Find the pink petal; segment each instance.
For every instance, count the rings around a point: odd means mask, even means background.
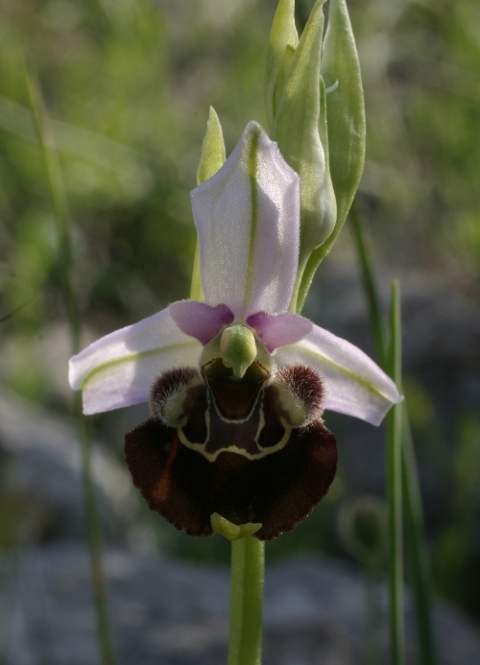
[[[220,333],[225,326],[233,322],[234,316],[232,312],[227,306],[222,304],[214,306],[192,300],[186,300],[173,303],[169,308],[170,314],[173,319],[181,330],[186,334],[199,340],[204,346]]]
[[[131,326],[123,328],[101,338],[70,359],[69,366],[69,382],[73,389],[82,389],[84,413],[89,414],[97,413],[148,401],[151,387],[158,376],[169,368],[196,365],[202,348],[199,342],[181,331],[171,317],[168,308]]]
[[[328,409],[360,418],[375,425],[379,425],[389,408],[403,399],[392,380],[362,351],[350,343],[313,324],[311,333],[297,343],[277,349],[274,355],[275,360],[279,366],[301,363],[309,366],[316,370],[323,379],[325,391],[324,407]]]
[[[237,319],[244,320],[249,314],[260,311],[274,314],[286,311],[290,301],[297,273],[300,219],[299,178],[283,158],[277,146],[257,123],[251,122],[247,126],[238,144],[226,162],[215,175],[191,192],[193,213],[200,241],[202,283],[206,302],[213,305],[224,303],[232,310]]]
[[[248,325],[255,329],[268,351],[271,352],[278,347],[296,343],[302,339],[312,331],[312,323],[303,317],[295,314],[287,313],[276,315],[269,315],[264,312],[258,312],[249,316],[246,321]]]

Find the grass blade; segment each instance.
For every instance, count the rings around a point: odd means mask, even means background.
[[[433,665],[437,662],[433,635],[431,582],[429,557],[424,528],[424,522],[417,468],[407,408],[403,404],[402,453],[403,499],[404,505],[408,560],[411,570],[414,598],[415,620],[417,636],[419,665]],[[354,202],[350,216],[354,241],[359,262],[367,303],[371,327],[378,359],[382,367],[386,368],[386,342],[385,327],[382,319],[381,306],[369,240],[363,224],[358,204]]]
[[[392,406],[387,416],[387,508],[388,512],[389,594],[390,646],[391,661],[392,665],[403,665],[405,661],[404,652],[403,561],[403,530],[402,481],[402,404]],[[390,316],[390,336],[387,354],[387,371],[401,391],[401,323],[400,288],[398,282],[394,281],[392,285]]]
[[[55,215],[63,283],[63,296],[69,324],[72,352],[77,353],[80,348],[80,321],[78,303],[71,279],[72,261],[69,210],[59,161],[50,129],[42,93],[35,75],[25,65],[25,78],[45,168],[46,176]],[[92,583],[96,612],[97,630],[102,661],[102,665],[114,665],[115,661],[108,615],[106,588],[102,558],[102,543],[101,530],[96,501],[91,456],[92,442],[89,425],[82,412],[80,394],[75,394],[73,405],[73,414],[77,422],[80,440],[84,499]]]

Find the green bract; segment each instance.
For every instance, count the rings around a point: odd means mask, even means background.
[[[212,106],[210,106],[206,132],[202,145],[201,155],[197,173],[197,184],[203,183],[215,174],[220,168],[226,160],[226,153],[222,129],[217,113]]]
[[[213,107],[210,106],[206,132],[203,140],[200,160],[197,172],[197,184],[199,185],[207,180],[217,172],[226,160],[226,152],[221,124],[217,114]],[[203,291],[201,283],[200,270],[199,243],[197,239],[193,270],[190,297],[199,300],[203,300]]]
[[[211,525],[214,532],[221,535],[228,540],[232,541],[252,535],[260,529],[262,525],[258,523],[247,523],[239,525],[234,524],[217,513],[213,513],[211,516]]]

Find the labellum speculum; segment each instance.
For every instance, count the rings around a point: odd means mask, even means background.
[[[170,370],[159,377],[152,389],[150,402],[151,418],[126,436],[126,457],[134,482],[150,506],[178,528],[191,535],[212,535],[211,515],[217,513],[234,524],[257,523],[262,525],[255,534],[259,539],[270,539],[291,530],[310,513],[327,491],[335,475],[337,455],[335,436],[324,427],[321,416],[323,389],[321,379],[315,371],[303,364],[276,368],[269,353],[246,326],[235,324],[226,329],[205,348],[198,371],[195,367]],[[222,352],[222,340],[246,331],[257,351],[251,363],[233,363]]]
[[[151,507],[178,528],[197,535],[212,533],[211,516],[216,513],[235,525],[261,524],[255,535],[265,540],[289,530],[302,520],[325,494],[335,474],[336,454],[335,438],[322,424],[323,409],[355,416],[378,425],[392,404],[401,400],[393,381],[361,350],[301,316],[288,312],[297,276],[300,238],[300,195],[298,175],[286,163],[279,150],[258,124],[251,122],[221,169],[191,193],[193,213],[200,244],[200,264],[204,301],[182,300],[139,322],[116,331],[96,341],[70,360],[69,377],[71,388],[82,390],[84,413],[91,414],[149,401],[151,418],[126,436],[126,459],[134,481]]]

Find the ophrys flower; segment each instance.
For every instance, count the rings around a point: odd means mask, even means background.
[[[126,436],[126,459],[135,483],[150,506],[177,527],[193,535],[211,535],[211,514],[218,513],[235,524],[262,523],[255,536],[267,540],[289,530],[306,517],[325,494],[335,474],[337,455],[335,437],[323,426],[323,409],[330,409],[379,424],[390,406],[401,399],[393,382],[362,351],[298,315],[287,312],[297,274],[300,228],[299,179],[258,124],[249,123],[239,142],[221,169],[191,193],[193,212],[200,242],[202,285],[206,301],[179,301],[151,317],[103,337],[70,360],[70,386],[83,391],[84,412],[90,414],[149,401],[151,417]]]

